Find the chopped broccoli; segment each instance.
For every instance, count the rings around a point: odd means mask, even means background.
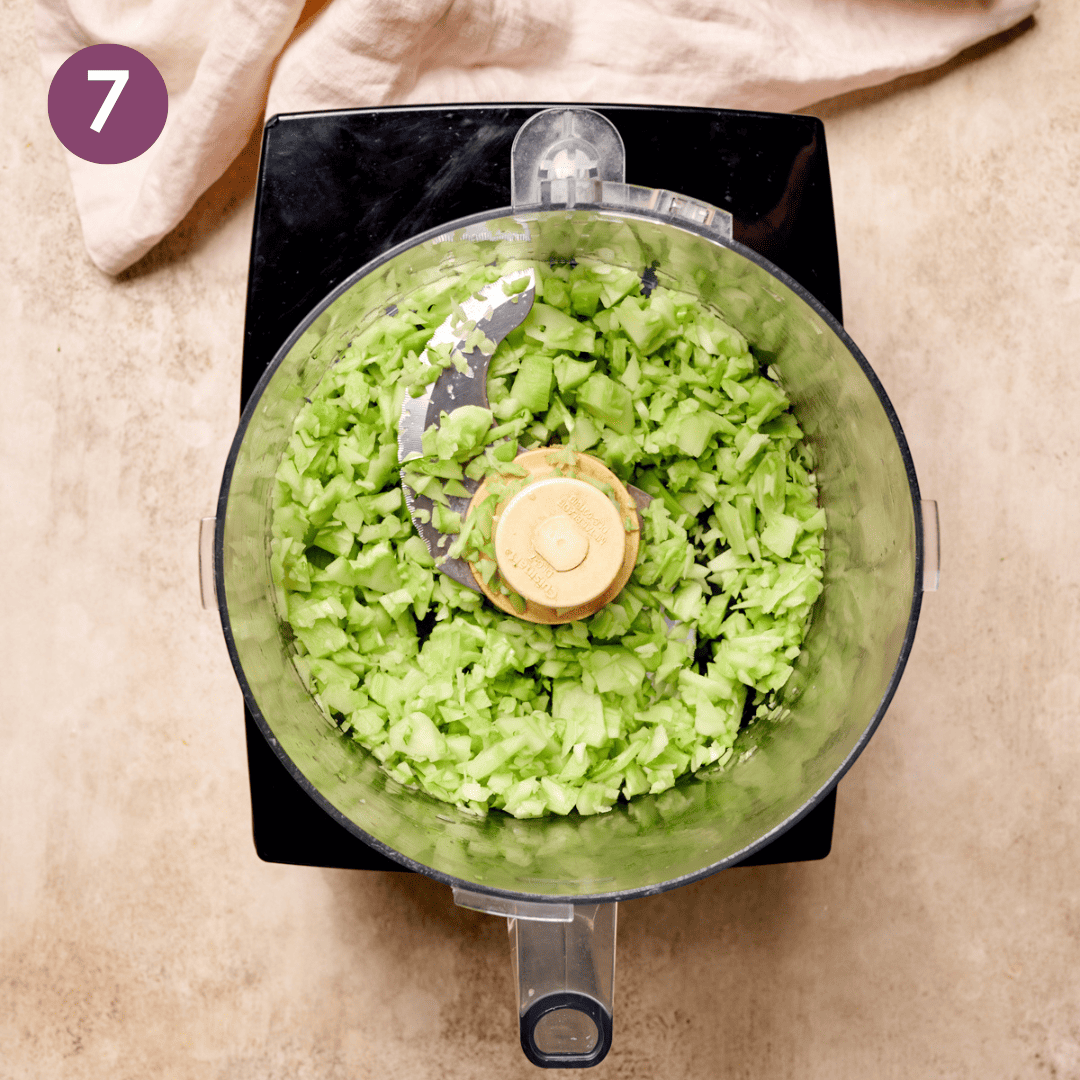
[[[604,813],[618,800],[666,790],[682,775],[728,760],[748,702],[764,710],[788,679],[821,587],[825,514],[818,506],[812,459],[782,388],[758,363],[741,333],[686,295],[656,285],[644,296],[638,276],[622,268],[582,263],[570,269],[538,266],[538,300],[523,325],[498,346],[489,373],[490,410],[461,407],[425,433],[422,455],[398,467],[396,445],[400,402],[452,360],[435,348],[431,370],[416,359],[458,297],[491,281],[491,268],[446,286],[428,286],[356,335],[301,411],[276,475],[270,569],[293,637],[297,668],[326,714],[400,781],[479,814],[496,810],[519,816]],[[469,553],[484,579],[499,583],[489,529],[495,504],[525,483],[512,458],[521,449],[552,444],[555,464],[586,450],[655,499],[643,514],[639,560],[623,593],[589,619],[554,627],[514,619],[444,575],[414,530],[401,496],[400,480],[435,500],[431,519],[441,531],[456,535],[446,554]],[[487,475],[493,494],[464,523],[446,500]]]

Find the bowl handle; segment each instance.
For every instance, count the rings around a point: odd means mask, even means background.
[[[457,905],[507,917],[517,989],[520,1042],[525,1055],[533,1064],[546,1068],[584,1068],[598,1064],[606,1055],[612,1043],[614,973],[617,903],[591,904],[524,902],[453,888]]]

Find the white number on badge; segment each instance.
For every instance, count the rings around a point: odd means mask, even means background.
[[[129,78],[129,70],[92,70],[87,70],[87,77],[89,81],[111,81],[113,84],[90,126],[96,132],[100,132],[113,109],[121,93]]]

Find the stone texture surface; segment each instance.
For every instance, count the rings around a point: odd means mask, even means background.
[[[0,726],[0,1080],[68,1079],[271,1080],[533,1076],[515,1041],[506,929],[499,919],[454,909],[447,889],[423,878],[261,864],[251,845],[241,703],[215,617],[198,606],[197,519],[211,511],[237,414],[242,312],[251,217],[252,149],[173,235],[118,281],[99,274],[84,255],[61,150],[48,125],[27,0],[4,0],[0,57],[0,316],[6,329],[0,377],[3,711]],[[738,870],[620,909],[615,1048],[597,1077],[1010,1078],[1080,1078],[1080,786],[1080,569],[1074,556],[1080,525],[1080,386],[1076,366],[1080,321],[1080,8],[1048,3],[1022,31],[932,73],[825,105],[848,328],[875,366],[905,425],[925,495],[941,503],[943,589],[927,598],[911,663],[883,726],[841,786],[833,854],[819,863]]]

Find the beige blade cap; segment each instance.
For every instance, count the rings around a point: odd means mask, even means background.
[[[514,460],[528,471],[530,482],[497,509],[492,526],[498,570],[503,582],[525,600],[525,612],[516,611],[509,598],[477,578],[483,592],[499,607],[531,622],[564,623],[589,616],[611,601],[625,585],[637,559],[640,524],[634,502],[616,476],[596,459],[576,454],[570,477],[549,462],[557,447],[523,453]],[[614,500],[581,476],[610,486]],[[483,486],[474,496],[473,506],[486,495]],[[630,521],[634,527],[629,533],[623,522]]]

